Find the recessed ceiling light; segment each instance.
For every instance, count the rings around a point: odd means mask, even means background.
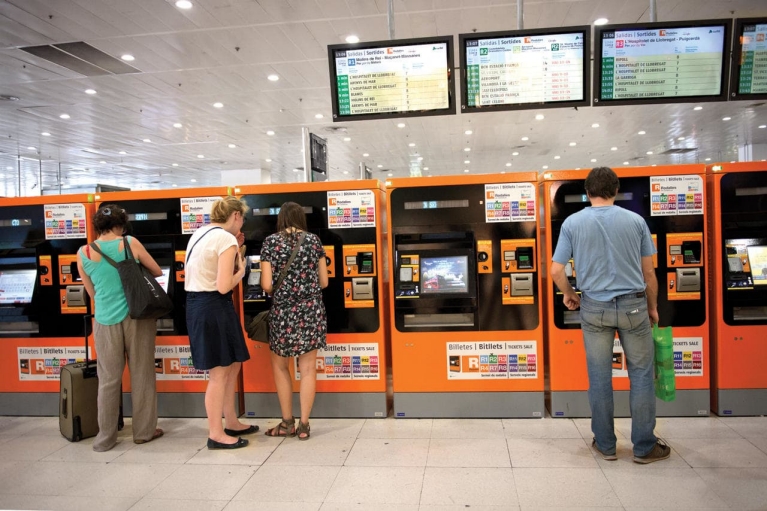
[[[638,135],[645,135],[646,133],[646,131],[642,130],[638,132]]]
[[[730,163],[734,163],[733,164],[737,162],[735,161],[730,161]]]
[[[354,35],[350,35],[345,38],[345,39],[347,43],[354,44],[359,42],[359,40],[358,36]]]
[[[554,156],[555,161],[556,160],[558,160],[562,157],[558,155]]]
[[[105,164],[108,162],[104,161],[100,161],[100,164]]]
[[[464,164],[470,164],[470,160],[466,160],[465,159]]]
[[[473,131],[471,130],[467,130],[463,133],[465,133],[465,135],[472,135],[473,133]]]
[[[174,123],[173,126],[175,128],[181,128],[184,126],[180,123]]]
[[[592,23],[595,25],[603,25],[607,24],[609,20],[606,18],[598,18]]]
[[[302,168],[293,168],[294,173],[295,172],[299,172],[303,170]]]
[[[629,162],[628,161],[624,161],[623,164],[625,165],[629,165]]]
[[[36,151],[36,148],[33,146],[28,146],[27,149],[31,151]]]
[[[536,120],[542,120],[546,117],[542,114],[537,114],[535,117]]]
[[[378,163],[377,168],[383,168],[383,165],[379,164]]]
[[[712,159],[710,158],[705,158],[705,161],[709,161]]]
[[[504,165],[506,165],[506,167],[511,167],[512,165],[512,163],[510,162],[508,162]]]
[[[6,170],[13,170],[13,167],[12,166],[8,166],[7,165]]]
[[[174,183],[173,185],[172,183],[172,187],[177,187],[178,185]]]
[[[512,153],[512,156],[518,156],[519,154],[519,152],[516,152],[516,151]]]
[[[125,155],[128,153],[124,151],[120,151],[119,154],[121,155]]]
[[[345,171],[347,170],[343,171],[343,174],[347,175],[348,173],[349,175],[349,171]]]
[[[652,155],[653,153],[653,151],[647,151],[646,154],[648,155]]]
[[[317,119],[321,119],[325,116],[324,115],[320,113],[316,113],[318,114],[315,114],[315,118]]]
[[[181,9],[191,9],[192,7],[192,2],[188,0],[177,0],[175,3],[176,7],[180,8]]]
[[[468,169],[464,169],[465,174],[466,173],[470,172],[470,170]]]
[[[471,148],[469,147],[467,147],[465,148],[464,149],[465,152],[470,152],[471,150]]]
[[[571,142],[570,141],[569,146],[573,147],[577,145],[577,143],[575,142]]]
[[[423,169],[424,171],[428,171],[429,169],[429,167],[424,167]]]
[[[121,57],[122,60],[130,62],[135,60],[135,58],[133,55],[129,54],[123,54]]]
[[[70,116],[67,114],[62,114],[59,116],[60,118],[65,120],[70,119]]]
[[[197,158],[201,159],[205,158],[205,156],[201,154],[199,154],[198,153]]]
[[[191,183],[192,181],[193,183],[198,181],[195,179],[191,179]]]
[[[618,149],[617,147],[613,146],[612,148],[611,146],[611,151],[617,151]]]
[[[270,130],[265,133],[269,136],[273,136],[275,133],[274,131]]]
[[[235,144],[231,143],[227,145],[229,146],[228,147],[231,149],[238,147]]]
[[[417,160],[417,161],[421,162],[419,161],[423,161],[424,158],[422,157],[418,157]]]
[[[264,160],[266,161],[265,162],[269,163],[272,162],[272,159],[268,158]]]
[[[592,163],[597,162],[597,159],[591,159],[591,161]]]
[[[727,121],[731,120],[731,117],[723,117],[722,119],[723,121]]]
[[[504,174],[506,173],[506,171],[502,171],[499,173]]]
[[[767,125],[762,125],[758,126],[759,129],[763,129],[767,128]]]
[[[590,126],[593,128],[597,128],[600,127],[599,123],[594,123]]]
[[[681,141],[685,140],[685,137],[681,136],[683,137],[678,137],[677,140]]]
[[[178,167],[180,165],[177,163],[172,163],[173,168],[174,167]]]
[[[92,89],[86,89],[84,92],[87,94],[92,95],[96,94],[97,92],[96,90]]]
[[[151,139],[147,138],[145,138],[144,140],[143,138],[143,142],[147,143],[151,143]]]
[[[653,164],[650,166],[655,167],[657,166],[657,164]]]
[[[212,105],[216,108],[223,108],[224,104],[220,102],[216,102]]]
[[[397,126],[399,128],[404,128],[406,126],[405,123],[398,123]]]
[[[693,110],[698,111],[703,109],[703,107],[701,106],[697,106],[693,108],[695,109]]]
[[[408,146],[410,147],[414,147],[417,145],[414,143],[409,143]]]
[[[51,135],[49,132],[42,132],[41,135],[47,137]]]
[[[548,165],[543,165],[542,167],[544,170],[549,168]]]
[[[271,74],[267,76],[267,79],[270,81],[277,81],[279,80],[279,76],[276,74]]]
[[[392,177],[393,175],[393,173],[388,173],[387,175],[388,177]]]
[[[369,157],[369,153],[363,153],[363,157]]]
[[[528,141],[529,139],[529,137],[525,136],[520,139],[523,141]]]

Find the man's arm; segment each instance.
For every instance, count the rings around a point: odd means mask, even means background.
[[[642,259],[642,271],[645,283],[646,283],[646,294],[648,306],[648,312],[652,323],[656,325],[659,321],[659,315],[657,309],[658,284],[653,263],[653,256],[644,256]]]
[[[580,305],[580,298],[570,284],[565,273],[565,266],[555,261],[552,261],[550,271],[550,275],[555,284],[564,295],[563,302],[569,310],[576,310]],[[657,283],[656,285],[656,292],[657,290]]]

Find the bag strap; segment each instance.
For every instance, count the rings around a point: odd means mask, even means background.
[[[98,253],[112,266],[116,268],[118,267],[117,263],[103,252],[97,245],[95,241],[88,246],[94,249]],[[127,236],[123,237],[124,246],[125,260],[131,259],[135,260],[131,251],[129,241]]]
[[[287,272],[293,261],[296,255],[305,238],[306,234],[305,232],[302,232],[299,237],[299,239],[295,246],[287,263],[283,269],[280,274],[277,282],[274,288],[272,295],[276,294],[283,281],[286,276]]]
[[[188,251],[186,255],[185,262],[185,266],[187,265],[192,252],[197,243],[205,236],[212,231],[218,229],[222,229],[222,227],[220,227],[216,226],[211,228],[202,235],[196,241]]]

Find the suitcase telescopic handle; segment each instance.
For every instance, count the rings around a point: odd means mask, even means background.
[[[63,396],[61,400],[61,416],[65,419],[67,418],[68,414],[68,392],[66,388],[64,388],[63,391]]]
[[[85,352],[85,357],[86,369],[89,363],[88,347],[89,325],[89,321],[92,325],[93,315],[91,314],[87,314],[83,316],[84,322],[84,330]]]

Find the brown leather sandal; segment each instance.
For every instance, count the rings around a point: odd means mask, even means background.
[[[295,422],[295,418],[292,417],[291,419],[283,419],[276,427],[270,428],[265,431],[265,435],[271,437],[291,437],[295,436],[296,432]]]
[[[300,441],[308,440],[310,437],[310,427],[309,423],[304,423],[299,420],[298,426],[295,433]]]

